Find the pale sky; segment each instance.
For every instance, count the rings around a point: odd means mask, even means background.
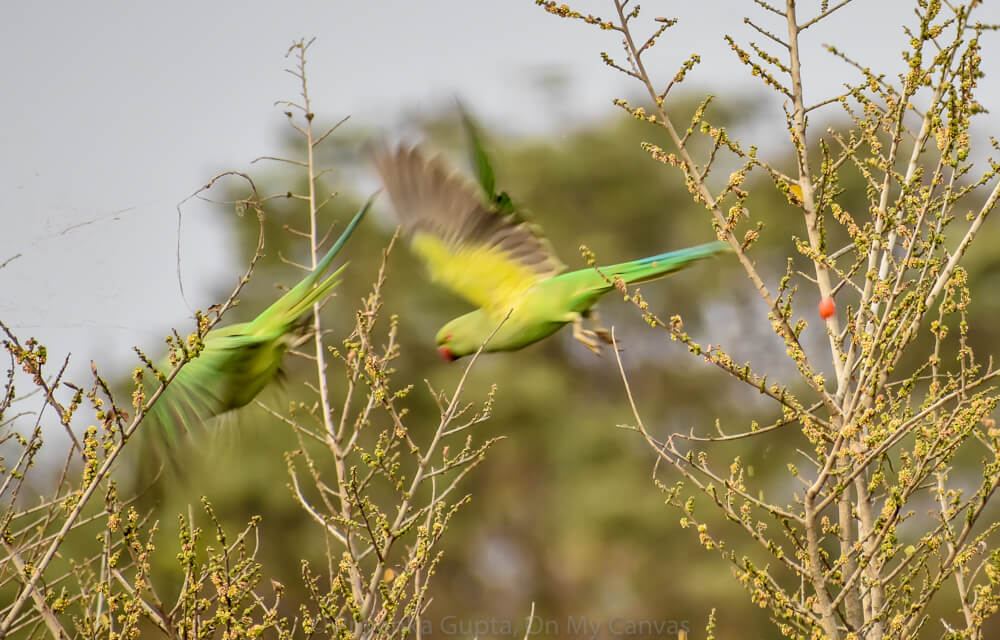
[[[317,36],[309,58],[314,108],[328,121],[352,114],[351,126],[396,136],[408,113],[431,112],[461,96],[487,127],[509,133],[555,135],[574,123],[618,115],[612,97],[638,94],[638,86],[603,65],[598,53],[620,51],[615,35],[547,15],[530,0],[395,0],[263,2],[155,2],[8,2],[0,28],[0,52],[5,63],[0,119],[0,264],[19,252],[22,256],[0,271],[0,318],[22,336],[37,335],[57,358],[73,350],[76,372],[85,372],[92,358],[117,374],[132,366],[131,344],[157,349],[168,326],[190,326],[175,273],[176,204],[223,169],[248,170],[252,158],[275,153],[285,119],[275,101],[296,96],[297,88],[283,56],[294,39]],[[762,39],[742,22],[748,14],[778,33],[782,25],[750,0],[643,2],[645,12],[681,17],[646,64],[666,79],[692,51],[703,56],[688,85],[720,96],[757,89],[721,38],[727,32],[743,43]],[[833,95],[842,82],[858,78],[850,68],[820,50],[819,43],[832,42],[883,73],[896,74],[903,68],[897,53],[907,42],[892,12],[904,8],[905,21],[913,23],[909,0],[859,0],[804,36],[809,100]],[[183,275],[190,302],[207,308],[209,285],[233,283],[242,269],[219,229],[194,207],[185,211]],[[979,133],[1000,137],[1000,49],[990,34],[984,54],[989,63],[982,102],[995,113],[979,123]],[[536,89],[535,77],[554,69],[566,74],[571,83],[556,104]],[[606,15],[611,3],[590,0],[573,6]],[[779,110],[773,110],[769,139],[779,141],[783,128]],[[988,2],[979,19],[1000,23],[998,5]]]

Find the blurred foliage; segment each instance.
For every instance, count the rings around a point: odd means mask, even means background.
[[[461,488],[473,497],[452,523],[443,545],[446,552],[431,586],[430,621],[453,615],[459,620],[525,619],[534,601],[540,619],[557,622],[565,636],[568,616],[606,623],[613,618],[686,621],[698,638],[712,607],[718,608],[718,638],[759,637],[772,632],[764,611],[753,605],[717,553],[698,549],[697,535],[678,526],[679,514],[666,507],[651,480],[655,455],[636,433],[615,426],[633,422],[612,352],[596,358],[563,332],[519,352],[485,355],[472,372],[467,397],[481,399],[496,382],[497,403],[483,436],[507,436]],[[578,245],[588,245],[602,263],[620,262],[713,239],[709,218],[686,191],[681,177],[648,157],[638,145],[658,132],[617,114],[606,121],[549,138],[510,139],[487,135],[499,187],[509,191],[546,233],[561,258],[573,269],[585,266]],[[157,478],[153,458],[134,460],[143,489],[138,506],[160,521],[161,540],[176,539],[177,515],[207,495],[221,520],[238,529],[254,514],[261,514],[259,559],[268,575],[286,585],[285,603],[297,601],[301,557],[322,566],[327,550],[316,526],[291,498],[283,453],[299,447],[291,431],[252,405],[199,437],[199,445],[181,452],[181,473],[165,466]],[[753,418],[766,423],[757,395],[646,326],[634,309],[612,291],[599,306],[603,323],[614,328],[638,406],[654,433],[713,430],[716,418],[727,431],[745,428]],[[724,344],[738,360],[753,360],[762,372],[793,382],[793,368],[767,323],[765,306],[746,285],[736,261],[722,257],[641,287],[650,306],[661,317],[680,314],[689,333],[700,341]],[[396,378],[416,385],[407,400],[410,429],[433,428],[439,414],[424,380],[440,390],[453,388],[464,367],[439,361],[432,342],[436,328],[468,307],[427,280],[421,266],[399,241],[390,256],[383,314],[398,314],[401,349]],[[301,202],[277,198],[266,205],[265,254],[230,321],[251,318],[278,295],[271,283],[295,283],[300,275],[281,258],[304,262],[304,242],[282,227],[305,228],[306,215]],[[341,255],[350,262],[344,281],[324,310],[335,344],[353,327],[353,313],[370,287],[396,222],[384,198]],[[800,214],[760,175],[748,207],[767,225],[752,255],[774,283],[794,249],[792,235],[804,235]],[[783,465],[805,441],[794,429],[710,449],[722,461],[739,454],[753,473],[764,476],[777,502],[791,501],[795,490]],[[364,151],[347,123],[317,164],[334,167],[328,185],[344,192],[327,207],[325,224],[342,226],[365,196],[350,179],[366,172]],[[429,146],[447,153],[458,168],[471,174],[454,112],[419,123]],[[990,321],[1000,302],[983,294],[972,307],[972,346],[982,352],[996,346],[1000,327]],[[301,382],[307,362],[289,356],[285,382],[264,392],[261,400],[275,406],[310,397]],[[972,288],[987,291],[1000,277],[986,237],[968,255]],[[301,182],[282,165],[272,165],[253,174],[261,193],[303,191]],[[708,111],[712,122],[732,128],[751,124],[755,105],[750,101]],[[803,335],[808,349],[829,349],[814,304],[803,293],[797,308],[814,325]],[[225,212],[221,223],[232,226],[235,241],[249,253],[256,240],[256,225]],[[154,572],[177,572],[171,553],[154,556]],[[674,110],[684,122],[697,103],[676,101]],[[660,469],[660,477],[671,484],[670,470]],[[744,544],[731,529],[731,543]],[[300,139],[288,136],[290,150]]]

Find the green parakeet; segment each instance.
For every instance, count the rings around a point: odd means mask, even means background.
[[[498,330],[484,347],[486,351],[514,351],[547,337],[568,323],[573,323],[573,336],[596,354],[600,352],[598,339],[611,342],[606,329],[588,330],[582,326],[599,297],[613,287],[593,267],[568,272],[537,228],[523,220],[507,193],[495,193],[493,171],[471,123],[463,114],[479,181],[478,188],[452,170],[438,157],[427,158],[418,148],[378,149],[372,153],[375,165],[410,241],[412,251],[426,263],[432,279],[452,289],[479,308],[446,323],[435,336],[440,355],[448,361],[476,352],[494,330]],[[696,261],[730,250],[729,246],[719,241],[599,268],[612,281],[618,276],[628,284],[657,279],[684,268]]]
[[[335,243],[311,272],[253,320],[212,329],[204,338],[204,350],[182,368],[150,409],[150,418],[172,434],[176,425],[187,430],[190,424],[203,423],[214,417],[247,404],[278,374],[283,356],[292,339],[293,330],[300,317],[312,310],[314,304],[323,300],[339,283],[338,277],[347,264],[326,275],[334,259],[372,204],[375,194],[360,209]],[[160,369],[168,371],[173,367],[163,362]]]

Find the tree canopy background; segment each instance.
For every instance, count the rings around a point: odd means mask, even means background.
[[[568,619],[585,617],[606,626],[611,619],[687,621],[691,630],[703,627],[712,607],[717,609],[719,637],[761,637],[769,633],[767,613],[750,602],[716,552],[702,550],[695,532],[682,529],[651,480],[654,456],[637,433],[618,427],[633,422],[613,353],[595,357],[564,332],[521,351],[486,355],[473,369],[467,396],[482,397],[497,384],[497,403],[484,433],[505,437],[461,487],[473,497],[451,524],[427,613],[436,631],[445,615],[467,626],[490,620],[523,622],[533,602],[540,620],[557,622],[564,633]],[[486,124],[484,130],[498,181],[544,230],[559,255],[572,269],[586,266],[578,247],[585,243],[603,264],[632,259],[713,239],[706,215],[676,179],[638,147],[650,138],[649,128],[614,112],[605,120],[556,137],[509,138]],[[169,471],[139,498],[169,531],[175,513],[205,494],[233,528],[261,513],[263,537],[284,543],[264,545],[259,556],[270,576],[295,590],[302,554],[321,564],[326,550],[309,518],[291,499],[283,453],[299,446],[289,429],[252,405],[221,424],[183,455],[184,475],[176,481]],[[613,291],[599,305],[603,324],[614,327],[635,397],[657,433],[706,429],[719,416],[724,427],[748,424],[761,410],[757,394],[687,354],[685,348],[646,326],[636,310]],[[792,379],[793,367],[781,357],[783,346],[766,324],[763,304],[746,286],[737,264],[724,255],[640,288],[651,307],[662,317],[680,314],[690,334],[730,345],[735,356]],[[397,242],[388,259],[384,319],[397,314],[403,356],[395,362],[399,377],[417,385],[406,400],[412,428],[434,424],[438,411],[422,380],[443,389],[455,384],[463,366],[439,361],[432,339],[439,325],[468,309],[465,303],[431,282],[403,242]],[[342,254],[349,262],[346,279],[323,312],[335,334],[347,333],[359,300],[368,292],[397,222],[384,197]],[[265,208],[265,255],[234,314],[236,321],[254,316],[278,294],[271,283],[292,283],[299,277],[282,259],[301,259],[301,247],[284,227],[302,219],[302,206],[291,200],[272,200]],[[364,149],[374,133],[344,124],[318,163],[335,169],[328,184],[342,194],[331,203],[327,223],[343,225],[366,195],[357,180],[368,171]],[[798,221],[785,199],[763,179],[748,205],[769,212],[755,260],[777,280],[792,249]],[[763,438],[712,447],[713,458],[739,455],[753,473],[769,479],[775,495],[793,499],[785,468],[773,466],[806,441],[791,427]],[[472,175],[454,108],[414,122],[421,134],[411,139],[443,154],[462,172]],[[989,320],[997,303],[984,295],[972,310],[975,346],[988,350],[997,344],[997,329]],[[287,383],[270,389],[261,399],[275,406],[309,395],[296,381],[304,361],[288,358]],[[256,226],[221,206],[218,213],[247,259],[256,240]],[[708,112],[713,121],[731,128],[753,126],[754,100]],[[999,277],[982,240],[970,257],[973,285]],[[254,173],[260,193],[288,191],[287,173],[275,167]],[[821,349],[825,337],[817,314],[805,336],[806,345]],[[688,113],[697,103],[679,100],[676,112]],[[285,155],[291,155],[298,139],[289,134]],[[160,570],[170,572],[173,559],[162,557]],[[227,198],[246,196],[237,188]]]

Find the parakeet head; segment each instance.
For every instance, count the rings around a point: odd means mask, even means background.
[[[436,342],[439,355],[445,360],[451,362],[463,356],[475,353],[483,342],[483,338],[478,336],[475,332],[469,332],[468,322],[464,315],[445,324],[438,332],[436,336]]]
[[[442,359],[451,362],[466,354],[455,351],[455,333],[449,330],[447,325],[437,333],[436,340],[438,352]]]

